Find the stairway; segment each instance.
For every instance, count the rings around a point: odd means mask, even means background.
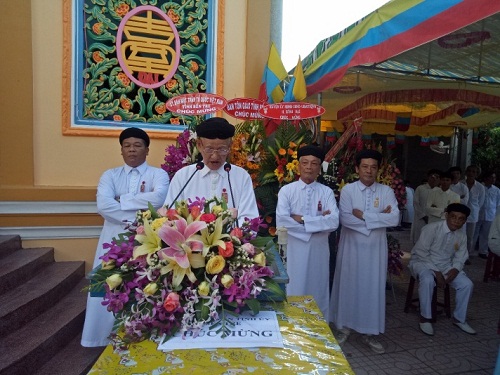
[[[81,348],[80,341],[85,314],[87,294],[81,291],[87,284],[83,261],[54,262],[54,248],[37,248],[23,249],[20,235],[0,236],[0,375],[74,375],[87,374],[104,348]]]

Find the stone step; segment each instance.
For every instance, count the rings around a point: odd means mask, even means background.
[[[0,258],[10,254],[15,250],[21,249],[22,248],[22,244],[21,237],[18,235],[0,235]]]
[[[81,291],[88,283],[86,279],[80,278],[79,282],[67,293],[57,301],[51,300],[52,307],[43,312],[39,312],[36,317],[8,335],[0,334],[0,375],[32,374],[39,369],[81,333],[85,314],[87,294]],[[50,279],[50,275],[44,272],[43,277]],[[63,372],[55,372],[52,374],[67,374]]]
[[[30,280],[0,295],[0,337],[11,333],[33,319],[37,320],[38,316],[57,303],[61,297],[65,295],[81,280],[86,281],[84,278],[84,262],[78,261],[73,262],[57,262],[51,263],[36,272]]]
[[[104,351],[105,347],[82,347],[80,343],[81,339],[81,332],[67,345],[46,363],[37,371],[31,374],[34,375],[53,375],[57,374],[72,375],[86,375],[90,370],[102,352]]]
[[[27,281],[37,273],[40,268],[45,267],[49,263],[54,263],[54,248],[32,248],[30,249],[22,249],[16,250],[0,259],[0,295]]]

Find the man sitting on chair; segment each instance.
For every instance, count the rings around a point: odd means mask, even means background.
[[[424,226],[417,242],[411,252],[409,267],[411,274],[419,281],[420,321],[420,328],[426,335],[433,335],[434,331],[431,321],[432,316],[431,309],[431,302],[434,288],[436,284],[440,287],[445,287],[446,283],[456,290],[456,307],[453,314],[453,323],[463,331],[469,334],[476,334],[476,332],[466,321],[467,306],[473,290],[473,283],[462,270],[465,262],[468,257],[466,234],[459,229],[466,223],[470,210],[467,206],[459,203],[452,203],[447,206],[444,220],[432,223]]]

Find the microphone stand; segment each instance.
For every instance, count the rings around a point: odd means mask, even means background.
[[[224,169],[227,173],[228,177],[228,181],[231,195],[233,206],[236,210],[235,199],[234,201],[234,196],[230,179],[230,175],[231,165],[230,163],[225,163],[224,168]],[[236,217],[236,224],[238,228],[239,226],[238,217]]]
[[[169,210],[175,203],[187,186],[196,173],[200,170],[204,168],[204,163],[201,161],[196,164],[196,168],[194,172],[191,175],[180,191],[172,202],[168,207]]]

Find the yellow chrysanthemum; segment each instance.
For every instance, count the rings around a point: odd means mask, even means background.
[[[152,230],[156,231],[161,227],[162,227],[164,223],[168,220],[167,217],[160,217],[162,218],[158,218],[152,221],[151,226]]]

